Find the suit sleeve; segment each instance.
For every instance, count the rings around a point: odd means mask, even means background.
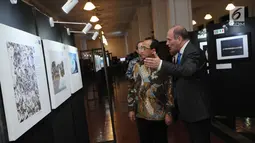
[[[164,73],[164,74],[176,76],[192,76],[196,71],[198,67],[199,63],[200,54],[197,50],[186,55],[184,63],[181,65],[175,64],[165,61],[162,62],[162,66],[160,71]]]

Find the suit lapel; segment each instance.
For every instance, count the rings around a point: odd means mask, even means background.
[[[183,53],[181,60],[181,64],[182,66],[186,58],[186,56],[190,48],[190,46],[191,42],[189,42],[186,47]]]

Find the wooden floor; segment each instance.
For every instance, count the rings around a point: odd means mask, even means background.
[[[110,113],[109,107],[108,100],[97,95],[97,92],[93,92],[92,88],[91,86],[88,93],[88,97],[85,101],[89,129],[90,139],[91,143],[104,142],[114,140]],[[116,136],[117,143],[139,143],[139,139],[136,127],[136,124],[129,121],[128,116],[127,103],[126,99],[127,93],[127,82],[123,81],[116,85],[114,89],[114,99],[113,103],[114,111],[114,122],[115,126]],[[178,122],[173,125],[169,126],[168,135],[169,143],[190,143],[188,139],[188,134],[182,122]],[[212,143],[225,143],[222,140],[212,134],[211,137]]]

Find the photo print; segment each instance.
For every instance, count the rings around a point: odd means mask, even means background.
[[[66,86],[66,82],[64,77],[65,77],[66,74],[64,68],[65,68],[64,65],[64,53],[62,52],[55,51],[51,51],[50,54],[51,66],[52,80],[54,88],[54,94],[56,94],[62,91],[67,88]]]
[[[69,51],[69,57],[71,61],[70,60],[71,64],[71,73],[74,74],[78,73],[78,68],[77,59],[77,55],[74,53],[70,53]]]
[[[216,39],[217,51],[217,56],[218,60],[230,59],[247,58],[248,56],[248,36],[246,35],[243,35],[239,36],[235,36],[222,38]]]
[[[39,91],[36,72],[35,65],[35,51],[34,47],[20,44],[11,42],[7,42],[7,47],[9,60],[11,61],[11,69],[13,81],[14,85],[13,84],[15,100],[17,109],[18,117],[18,119],[20,123],[27,119],[33,115],[41,110],[41,105],[39,95]]]

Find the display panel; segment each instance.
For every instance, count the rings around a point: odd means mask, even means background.
[[[248,58],[248,36],[246,35],[239,35],[241,36],[236,36],[220,38],[216,39],[217,53],[217,58],[218,60],[235,59],[244,58]]]
[[[83,87],[81,75],[81,72],[79,60],[78,52],[77,48],[72,46],[66,45],[66,49],[67,49],[66,51],[68,55],[68,66],[70,70],[69,69],[70,77],[71,93],[74,93]]]
[[[55,109],[71,96],[70,85],[70,74],[68,74],[69,70],[68,69],[68,59],[66,55],[66,49],[64,44],[58,42],[47,40],[43,40],[45,58],[47,71],[49,85],[50,93],[52,108]]]
[[[0,71],[0,77],[3,99],[5,113],[7,125],[8,135],[10,141],[14,141],[47,115],[51,111],[50,106],[50,102],[49,98],[46,75],[41,42],[41,38],[26,32],[1,24],[0,25],[0,30],[2,34],[0,34],[0,44],[1,48],[0,55],[0,60],[1,64]]]

